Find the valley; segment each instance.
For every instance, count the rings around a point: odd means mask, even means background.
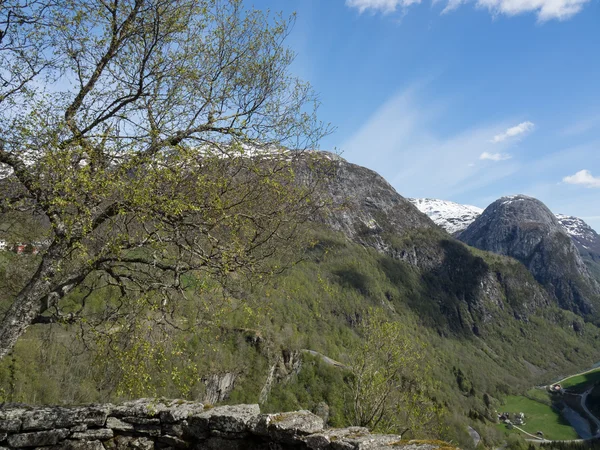
[[[334,174],[318,193],[331,201],[305,229],[310,236],[302,261],[263,284],[250,285],[234,278],[226,288],[196,274],[187,278],[187,294],[177,301],[170,320],[149,311],[141,315],[127,314],[119,326],[106,331],[102,322],[86,331],[81,324],[54,323],[34,325],[0,366],[0,386],[7,401],[75,404],[159,396],[197,400],[216,399],[223,404],[260,403],[262,411],[327,410],[328,425],[341,427],[351,423],[350,399],[355,355],[367,336],[359,326],[375,312],[419,342],[420,369],[404,373],[428,388],[418,406],[403,402],[398,410],[389,410],[389,422],[413,423],[408,436],[439,436],[471,449],[473,443],[468,430],[474,428],[486,446],[500,444],[506,437],[496,422],[496,411],[502,411],[505,404],[543,418],[526,426],[529,433],[548,426],[547,438],[566,439],[577,437],[570,427],[550,411],[549,407],[517,396],[531,386],[551,383],[556,377],[600,359],[600,333],[590,313],[566,305],[559,293],[539,283],[525,265],[512,257],[468,246],[440,229],[376,173],[325,153],[323,164],[334,162]],[[109,288],[86,294],[85,287],[65,297],[60,306],[65,314],[82,308],[91,319],[102,313],[104,302],[119,304],[118,291]],[[0,255],[0,269],[7,280],[41,256],[3,251]],[[582,305],[597,305],[597,297],[582,298]],[[308,167],[300,162],[297,172],[306,178]],[[428,413],[422,417],[405,415],[408,411]],[[570,241],[560,241],[568,250],[573,253]],[[178,328],[167,325],[174,320]]]
[[[559,441],[568,442],[580,442],[596,439],[600,431],[600,419],[589,408],[598,410],[588,398],[600,379],[600,369],[593,368],[583,372],[566,377],[546,386],[539,386],[526,392],[523,396],[508,396],[501,409],[511,414],[524,413],[523,423],[499,423],[498,427],[508,434],[513,433],[524,433],[527,440],[531,442],[546,443]]]
[[[537,450],[600,450],[600,362],[600,312],[600,197],[598,20],[600,2],[588,0],[328,0],[0,0],[0,450]]]

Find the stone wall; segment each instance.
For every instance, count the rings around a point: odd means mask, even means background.
[[[0,405],[0,450],[41,448],[82,450],[161,449],[239,450],[320,449],[344,450],[404,448],[408,450],[432,450],[440,448],[440,444],[433,442],[401,441],[399,436],[370,434],[365,428],[325,429],[321,418],[307,411],[302,411],[276,414],[261,414],[258,405],[223,406],[211,408],[194,402],[143,399],[119,405],[95,405],[68,408],[60,407],[29,407],[21,405]]]

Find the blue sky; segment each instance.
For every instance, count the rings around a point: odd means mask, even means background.
[[[600,0],[258,0],[254,6],[297,15],[297,21],[287,43],[297,54],[292,71],[312,84],[322,100],[320,118],[337,126],[336,132],[322,141],[321,149],[342,151],[343,158],[381,173],[403,196],[439,198],[484,207],[503,195],[522,193],[542,199],[554,212],[579,216],[600,232]]]

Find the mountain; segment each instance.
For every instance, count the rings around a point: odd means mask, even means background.
[[[563,227],[571,237],[593,276],[595,276],[596,280],[600,283],[600,235],[581,219],[576,217],[557,214],[557,218]]]
[[[459,237],[461,241],[480,249],[512,257],[523,263],[550,295],[556,299],[561,307],[585,316],[596,316],[600,311],[600,288],[585,264],[573,241],[554,214],[539,200],[523,195],[516,195],[502,198],[491,204]]]
[[[462,205],[454,202],[436,199],[422,198],[418,199],[409,199],[418,209],[429,217],[439,226],[455,237],[459,237],[462,232],[481,215],[483,209],[469,205]],[[600,236],[586,223],[580,218],[558,214],[554,214],[560,224],[573,241],[592,275],[600,283]]]
[[[411,282],[419,285],[407,298],[408,304],[420,314],[424,322],[431,324],[441,333],[465,333],[469,335],[481,333],[489,323],[508,312],[512,317],[527,317],[538,308],[550,305],[551,299],[524,268],[511,259],[499,259],[490,254],[477,254],[439,228],[408,199],[403,197],[377,173],[338,157],[324,162],[325,166],[333,164],[333,174],[321,188],[321,195],[330,201],[329,207],[323,212],[320,220],[328,229],[343,233],[352,242],[374,249],[396,262],[386,262],[391,276],[403,283]],[[354,283],[361,278],[353,269],[343,275]],[[312,163],[309,170],[314,171],[316,166]],[[303,173],[308,167],[298,170]],[[402,276],[392,272],[402,272]]]
[[[464,230],[483,212],[483,209],[470,205],[464,205],[449,201],[427,198],[410,198],[409,200],[422,212],[432,219],[434,223],[446,230],[450,234],[454,235]]]
[[[315,163],[319,163],[322,171],[328,174],[325,183],[321,187],[320,195],[329,203],[329,213],[322,218],[330,228],[343,233],[353,241],[375,247],[381,250],[389,249],[389,243],[381,238],[387,233],[403,234],[412,230],[427,230],[435,228],[434,224],[426,215],[422,213],[407,199],[403,197],[382,177],[370,169],[350,163],[338,156],[327,152],[318,152],[300,160],[297,171],[304,180],[316,170]]]
[[[474,447],[466,426],[475,425],[489,447],[498,447],[504,438],[497,435],[495,409],[501,409],[501,398],[582,368],[600,359],[600,329],[570,311],[559,308],[556,300],[517,259],[473,248],[449,235],[375,172],[321,151],[296,161],[297,180],[310,186],[325,173],[315,192],[323,201],[323,207],[303,231],[308,237],[296,264],[270,278],[268,283],[247,283],[243,277],[232,276],[224,291],[204,273],[190,273],[185,280],[186,294],[169,301],[168,318],[161,315],[155,327],[152,315],[138,314],[138,303],[123,303],[118,290],[101,291],[88,296],[85,290],[70,293],[61,300],[61,306],[101,312],[107,296],[117,305],[122,304],[125,321],[136,318],[143,322],[135,339],[129,339],[128,327],[114,327],[115,333],[104,339],[132,344],[124,349],[81,341],[79,324],[60,324],[50,334],[46,325],[34,325],[15,349],[13,357],[0,361],[0,393],[6,392],[19,402],[74,403],[109,401],[137,396],[183,398],[216,398],[210,402],[260,403],[264,412],[317,408],[323,402],[330,408],[329,426],[348,426],[348,368],[352,363],[353,349],[360,347],[365,337],[358,326],[374,308],[408,332],[415,342],[423,342],[422,355],[432,371],[436,402],[451,412],[444,437],[469,450]],[[0,252],[0,277],[8,273],[29,259],[7,252]],[[143,383],[127,384],[140,373],[148,374]],[[178,324],[175,329],[166,327],[166,323]]]
[[[558,221],[572,238],[584,259],[590,259],[596,262],[600,262],[600,235],[581,219],[576,217],[559,214],[556,214]]]

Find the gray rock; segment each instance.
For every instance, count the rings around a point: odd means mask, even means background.
[[[49,430],[56,427],[67,426],[71,424],[75,421],[75,417],[70,410],[61,408],[47,408],[24,412],[22,415],[22,430],[26,431],[31,430]]]
[[[328,405],[324,402],[321,402],[314,408],[313,413],[318,416],[322,419],[324,424],[327,424],[329,417],[330,410]]]
[[[77,440],[106,440],[114,438],[114,433],[112,429],[108,429],[102,428],[104,429],[93,429],[82,432],[73,433],[71,438]]]
[[[309,411],[303,410],[296,412],[289,412],[277,414],[263,415],[260,419],[255,430],[257,434],[267,435],[273,440],[284,443],[297,442],[299,437],[317,433],[323,431],[323,420],[319,417]]]
[[[145,417],[126,416],[121,418],[122,421],[132,424],[137,425],[157,425],[161,423],[160,419],[155,417],[150,418],[146,417]]]
[[[167,409],[164,410],[159,413],[160,420],[163,424],[176,422],[189,417],[200,414],[204,411],[204,407],[202,403],[180,402],[177,401],[172,404],[169,404]]]
[[[189,425],[187,421],[184,420],[179,423],[170,423],[162,425],[162,430],[163,434],[168,435],[175,436],[180,438],[184,436],[184,429],[187,429]]]
[[[99,441],[81,441],[65,440],[61,445],[61,449],[66,450],[105,450],[103,444]]]
[[[19,431],[21,426],[21,415],[27,410],[19,408],[12,408],[10,409],[0,409],[0,432],[12,432]]]
[[[175,436],[166,435],[158,438],[159,442],[175,448],[189,448],[191,444]]]
[[[125,417],[131,417],[148,418],[157,417],[161,411],[168,409],[168,407],[162,400],[144,398],[124,403],[123,404],[111,407],[109,415],[120,418]]]
[[[305,438],[305,442],[310,449],[319,450],[327,449],[332,441],[340,441],[347,437],[351,437],[351,438],[370,435],[369,430],[363,427],[350,427],[342,429],[334,429],[326,430],[322,432],[310,435]]]
[[[112,440],[110,440],[104,443],[104,447],[108,450],[124,450],[128,449],[149,450],[154,450],[154,441],[145,437],[121,436],[117,436]]]
[[[114,430],[123,431],[129,431],[134,429],[134,428],[133,424],[125,422],[117,418],[113,417],[108,417],[106,421],[106,427]]]
[[[287,382],[299,373],[302,367],[302,351],[292,351],[283,349],[273,362],[268,372],[267,378],[259,395],[259,404],[262,404],[266,402],[270,394],[273,384],[284,384]]]
[[[0,420],[0,431],[5,432],[12,432],[19,431],[21,426],[21,421],[17,419],[7,419],[5,420]]]
[[[66,438],[69,434],[69,430],[65,429],[58,429],[54,430],[15,434],[8,436],[7,441],[10,447],[14,447],[18,448],[25,447],[37,447],[55,445]]]
[[[258,441],[253,439],[235,440],[231,440],[213,437],[199,444],[195,447],[199,450],[284,450],[276,444]],[[291,449],[289,446],[286,450]]]
[[[298,180],[310,180],[316,170],[324,171],[332,174],[320,187],[318,194],[330,202],[329,210],[324,210],[320,219],[333,229],[342,232],[350,239],[366,246],[372,247],[384,253],[390,253],[390,243],[386,241],[385,234],[401,235],[410,230],[438,229],[436,225],[408,200],[400,195],[383,177],[371,170],[348,162],[336,155],[326,152],[319,152],[300,157],[295,170]],[[424,264],[419,255],[407,251],[402,254],[402,259],[415,265]]]
[[[83,424],[93,426],[103,426],[107,417],[108,411],[107,407],[64,408],[58,407],[57,406],[52,408],[46,408],[23,412],[21,416],[22,420],[22,430],[47,430],[59,427],[68,427],[79,424]]]
[[[332,450],[374,450],[385,449],[387,450],[399,448],[399,444],[401,440],[401,436],[390,435],[368,434],[364,435],[360,434],[355,436],[349,436],[345,437],[339,441],[332,441],[330,447]],[[431,450],[428,448],[424,448],[421,450]]]
[[[199,438],[205,438],[209,432],[219,432],[223,434],[235,435],[237,434],[248,433],[253,430],[257,423],[260,415],[260,410],[258,405],[237,405],[233,406],[227,406],[217,407],[206,411],[189,419],[189,430],[191,434]]]
[[[162,429],[160,425],[158,424],[149,424],[147,425],[142,424],[138,425],[134,425],[134,432],[139,433],[153,437],[157,437],[161,435]]]
[[[481,437],[479,433],[473,428],[470,426],[468,426],[467,430],[473,441],[473,444],[476,448],[481,440]]]
[[[148,410],[148,401],[144,400],[119,406],[72,408],[17,408],[0,410],[3,420],[21,423],[21,417],[27,427],[46,427],[56,424],[68,423],[66,427],[17,433],[0,433],[0,442],[6,442],[0,450],[37,447],[73,450],[118,450],[133,449],[148,450],[156,448],[167,450],[191,448],[199,450],[282,450],[305,449],[322,450],[335,448],[347,450],[384,448],[399,441],[399,437],[370,435],[366,429],[357,427],[338,430],[323,430],[323,419],[307,411],[261,415],[258,405],[225,406],[203,410],[201,404],[159,401],[151,403],[165,406],[159,410]],[[99,421],[109,409],[118,413],[119,417],[108,416],[105,427],[91,429],[86,422]],[[166,423],[161,424],[159,417],[165,417]],[[418,447],[418,450],[433,450],[428,448]],[[186,417],[173,422],[176,417]]]
[[[230,372],[219,374],[212,374],[202,379],[202,381],[205,385],[205,396],[202,402],[209,404],[215,404],[228,399],[231,392],[235,386],[235,382],[237,378],[237,374]]]

